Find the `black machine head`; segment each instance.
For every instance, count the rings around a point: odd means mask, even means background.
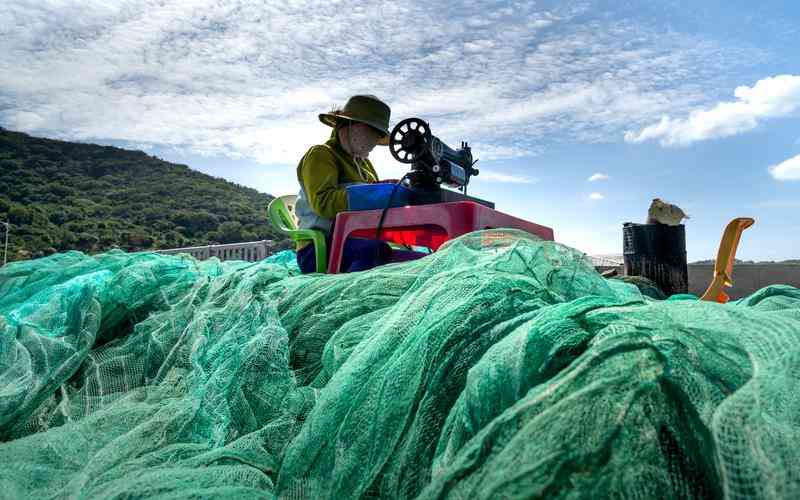
[[[392,156],[401,163],[412,164],[412,170],[407,177],[412,186],[425,189],[439,188],[442,183],[457,188],[465,192],[471,176],[478,175],[478,170],[473,168],[474,163],[470,149],[466,142],[462,142],[460,149],[454,150],[432,134],[428,123],[418,118],[407,118],[398,123],[391,132],[389,140],[389,146]]]

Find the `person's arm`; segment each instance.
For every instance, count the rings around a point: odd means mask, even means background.
[[[306,156],[301,167],[301,177],[308,200],[312,210],[323,218],[334,219],[339,212],[346,211],[348,206],[346,189],[339,186],[338,170],[332,152],[323,146],[311,148]]]

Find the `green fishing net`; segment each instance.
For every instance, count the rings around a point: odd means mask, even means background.
[[[630,283],[601,278],[581,252],[509,229],[466,234],[423,259],[343,275],[300,275],[290,251],[257,263],[197,261],[186,255],[130,254],[114,251],[92,257],[73,252],[5,266],[0,271],[0,498],[259,498],[322,499],[373,498],[798,498],[800,489],[800,289],[774,285],[736,302],[723,305],[692,300],[655,300]]]

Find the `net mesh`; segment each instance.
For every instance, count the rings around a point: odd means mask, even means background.
[[[509,229],[466,234],[423,259],[345,275],[300,275],[290,251],[257,263],[197,261],[187,256],[110,252],[92,257],[73,252],[8,265],[0,270],[0,497],[309,498],[796,498],[800,493],[800,397],[800,289],[774,285],[736,302],[723,305],[692,300],[654,300],[629,283],[601,278],[581,252]]]

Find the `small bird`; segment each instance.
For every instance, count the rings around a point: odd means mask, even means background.
[[[648,211],[647,224],[653,224],[658,223],[673,226],[680,225],[682,220],[690,218],[682,209],[675,205],[666,202],[658,198],[653,199]]]

